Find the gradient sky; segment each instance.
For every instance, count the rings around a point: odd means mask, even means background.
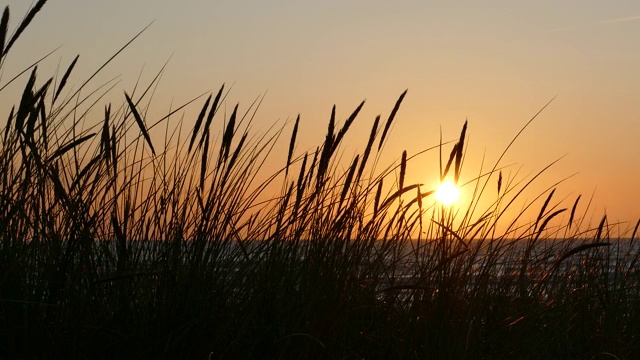
[[[579,193],[588,199],[595,190],[593,209],[598,215],[606,211],[611,221],[636,221],[640,215],[640,46],[640,1],[378,1],[297,1],[113,0],[107,1],[50,0],[9,56],[0,83],[50,50],[63,45],[45,64],[54,70],[59,61],[64,69],[77,53],[81,55],[73,83],[78,86],[84,78],[148,23],[155,21],[148,31],[114,62],[96,83],[121,74],[121,79],[112,96],[121,103],[123,90],[130,90],[144,66],[143,81],[150,81],[165,61],[172,56],[155,99],[158,114],[205,91],[216,89],[223,83],[234,84],[228,105],[248,106],[255,97],[268,92],[258,115],[258,129],[302,115],[298,153],[321,143],[332,105],[336,104],[341,121],[364,99],[368,100],[345,149],[345,157],[363,148],[375,115],[387,117],[401,91],[409,89],[386,150],[387,164],[399,158],[404,149],[411,154],[438,143],[440,127],[446,141],[457,137],[465,119],[469,119],[470,142],[463,177],[470,178],[478,172],[481,156],[491,165],[522,126],[554,96],[558,96],[516,143],[502,164],[513,164],[506,172],[519,170],[522,176],[538,170],[559,157],[567,155],[535,183],[525,197],[529,200],[568,175],[579,173],[559,186],[557,195],[567,196],[568,207]],[[408,168],[409,179],[429,184],[437,180],[438,164],[433,156],[423,156]],[[26,11],[30,2],[11,0],[12,29]]]

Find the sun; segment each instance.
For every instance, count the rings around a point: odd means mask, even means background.
[[[438,187],[435,193],[435,198],[441,203],[446,206],[449,206],[455,203],[459,199],[460,193],[458,187],[450,181],[445,181]]]

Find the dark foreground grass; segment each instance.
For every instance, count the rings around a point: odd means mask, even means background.
[[[20,103],[10,111],[0,137],[0,358],[185,358],[474,359],[640,358],[640,274],[636,268],[640,248],[634,232],[619,231],[603,217],[596,227],[589,224],[579,196],[568,208],[556,199],[554,185],[525,205],[513,220],[506,215],[537,176],[519,181],[503,177],[498,163],[471,180],[467,186],[475,188],[473,201],[463,209],[446,208],[433,202],[431,189],[404,181],[413,156],[402,154],[400,163],[380,169],[378,159],[406,92],[401,95],[388,116],[376,118],[363,151],[348,161],[338,161],[341,142],[364,103],[341,123],[332,111],[325,140],[318,148],[302,153],[295,152],[299,119],[295,122],[285,163],[260,181],[272,149],[285,129],[259,135],[248,132],[257,106],[242,111],[237,105],[224,120],[218,110],[227,97],[224,87],[207,98],[193,100],[202,106],[193,130],[184,136],[180,122],[149,119],[144,115],[158,78],[125,94],[120,105],[106,104],[103,119],[89,120],[86,109],[98,106],[103,89],[66,91],[77,57],[62,76],[42,79],[32,67]],[[440,177],[460,181],[467,128],[466,122],[459,138],[440,166]],[[9,37],[7,9],[0,23],[1,59],[45,2],[40,0]],[[485,210],[479,202],[489,188],[498,190],[498,198]],[[534,222],[525,219],[526,211],[540,207]],[[275,183],[283,189],[277,197],[267,195]],[[445,144],[424,151],[443,151]],[[152,137],[164,126],[164,137]]]

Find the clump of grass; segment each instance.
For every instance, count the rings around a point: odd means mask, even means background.
[[[260,135],[249,132],[259,101],[243,112],[238,104],[227,118],[217,111],[227,96],[222,85],[215,96],[197,97],[158,120],[147,118],[143,110],[164,68],[145,89],[126,92],[120,104],[105,104],[103,119],[90,120],[77,104],[97,104],[103,95],[97,91],[83,97],[77,91],[65,97],[64,87],[73,80],[76,56],[58,83],[53,77],[42,81],[33,67],[19,104],[13,107],[2,130],[0,157],[0,355],[9,358],[84,357],[117,358],[593,358],[604,355],[634,359],[640,354],[640,273],[635,269],[640,255],[636,225],[630,237],[603,216],[597,228],[584,221],[589,205],[580,212],[578,195],[565,222],[564,200],[556,200],[556,184],[525,204],[512,221],[506,215],[544,170],[530,178],[504,177],[500,159],[488,170],[467,178],[462,174],[468,125],[466,121],[443,169],[442,154],[450,144],[442,142],[415,154],[403,151],[399,163],[380,168],[379,158],[407,91],[400,95],[381,128],[382,115],[376,116],[363,151],[342,162],[339,145],[365,105],[363,101],[341,125],[333,106],[324,143],[313,149],[296,152],[297,133],[304,127],[304,117],[296,117],[283,167],[271,172],[264,164],[275,162],[272,150],[286,129],[282,128]],[[414,158],[427,151],[440,151],[440,180],[452,175],[459,185],[475,188],[467,207],[445,207],[432,200],[433,189],[406,180]],[[8,7],[0,20],[1,59],[45,2],[40,0],[6,43],[9,15]],[[202,106],[190,134],[182,133],[182,120],[173,128],[168,120],[191,103]],[[479,205],[489,184],[497,184],[497,198],[485,210]],[[165,138],[152,138],[152,128],[165,126]],[[268,189],[280,182],[282,191],[269,197]],[[528,222],[524,216],[539,206],[538,216]],[[257,181],[263,171],[269,171],[265,181]]]

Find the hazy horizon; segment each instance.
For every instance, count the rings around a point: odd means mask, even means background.
[[[143,67],[142,81],[147,83],[171,56],[148,116],[150,120],[163,116],[173,102],[174,107],[204,92],[234,85],[226,105],[229,110],[237,102],[245,110],[257,96],[267,93],[256,119],[256,130],[262,131],[278,120],[281,124],[301,113],[298,155],[322,142],[332,105],[336,104],[341,123],[363,99],[367,101],[343,150],[346,158],[365,145],[371,124],[378,113],[386,119],[401,91],[409,90],[399,113],[381,164],[386,165],[400,157],[404,149],[411,155],[438,143],[441,129],[445,140],[456,139],[465,120],[469,120],[469,146],[461,181],[477,176],[483,155],[488,169],[524,124],[550,100],[556,97],[513,146],[501,164],[515,164],[503,172],[535,173],[559,157],[566,156],[531,186],[528,201],[567,176],[578,174],[559,185],[555,195],[569,206],[582,193],[582,210],[595,189],[593,208],[596,212],[594,227],[605,210],[611,223],[627,220],[632,227],[640,216],[639,160],[640,108],[640,54],[635,43],[640,33],[640,3],[587,1],[514,3],[506,1],[475,2],[415,1],[288,2],[230,1],[207,2],[131,1],[89,2],[71,0],[64,2],[49,1],[9,54],[0,81],[0,86],[32,62],[61,45],[39,68],[39,74],[51,76],[58,64],[63,70],[78,53],[81,57],[69,84],[77,88],[87,76],[139,31],[155,19],[153,25],[103,72],[92,88],[118,75],[121,81],[102,103],[124,101],[122,91],[132,89]],[[417,159],[407,170],[408,182],[435,183],[439,166],[435,153]],[[26,75],[6,89],[0,115],[4,118],[26,81]],[[28,10],[29,2],[10,0],[11,31]],[[201,105],[197,104],[187,111],[185,127],[190,128]],[[283,164],[286,154],[272,158]],[[101,104],[94,112],[98,122],[100,118]]]

